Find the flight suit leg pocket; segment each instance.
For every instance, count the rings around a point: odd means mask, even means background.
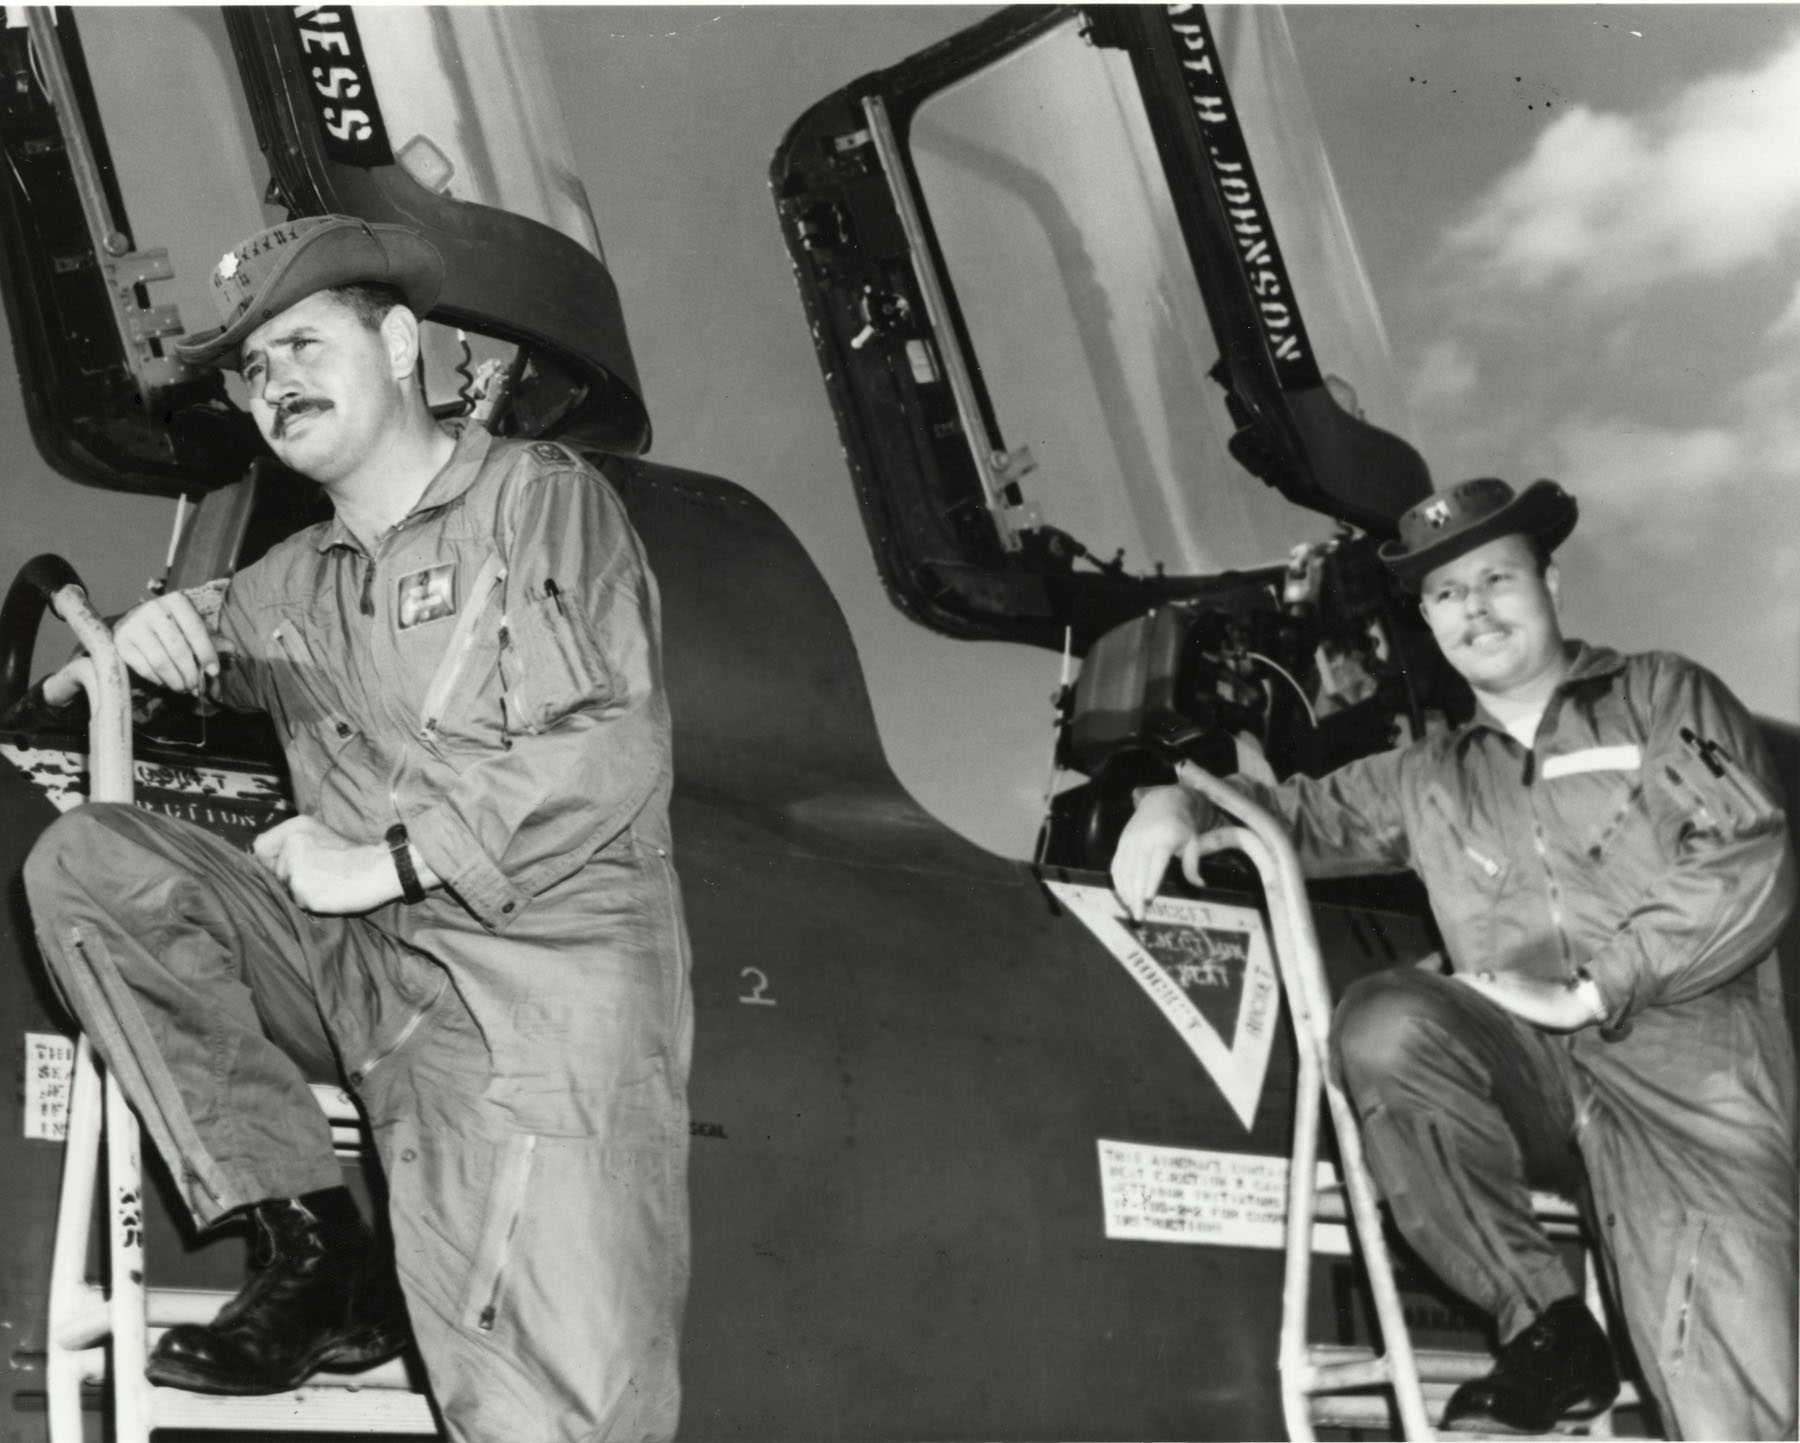
[[[1674,1262],[1663,1303],[1657,1360],[1674,1417],[1666,1420],[1676,1436],[1707,1438],[1793,1437],[1795,1407],[1795,1255],[1790,1233],[1756,1219],[1702,1214],[1687,1217],[1675,1239]]]
[[[1700,1281],[1700,1268],[1710,1219],[1703,1215],[1686,1218],[1675,1240],[1674,1261],[1664,1299],[1659,1331],[1658,1354],[1664,1373],[1671,1378],[1679,1375],[1687,1356],[1692,1328],[1695,1293]]]
[[[463,1328],[490,1335],[500,1324],[505,1306],[508,1268],[530,1197],[539,1139],[532,1134],[510,1136],[499,1143],[484,1217],[458,1313]]]

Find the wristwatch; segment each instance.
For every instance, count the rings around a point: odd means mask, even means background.
[[[409,834],[404,823],[396,822],[386,832],[385,839],[402,887],[402,896],[407,903],[414,904],[424,900],[426,893],[420,883],[411,855]]]

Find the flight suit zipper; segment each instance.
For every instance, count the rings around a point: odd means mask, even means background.
[[[1441,815],[1451,839],[1466,858],[1472,862],[1490,879],[1496,879],[1503,870],[1502,864],[1478,849],[1466,839],[1461,819],[1448,799],[1434,786],[1427,794],[1428,799]]]
[[[389,1045],[366,1059],[348,1074],[352,1085],[360,1088],[374,1071],[403,1048],[442,1000],[449,986],[448,973],[439,976],[438,984],[431,997],[415,1011]]]
[[[490,556],[477,573],[470,589],[470,601],[457,622],[439,666],[429,686],[422,706],[418,734],[423,741],[434,739],[446,711],[455,697],[481,624],[492,602],[506,579],[507,569],[497,553]]]
[[[464,1320],[482,1332],[492,1333],[498,1321],[500,1302],[510,1254],[523,1214],[531,1178],[538,1138],[530,1133],[509,1138],[502,1150],[490,1196],[490,1205],[470,1279]]]
[[[319,669],[304,642],[293,634],[287,622],[276,625],[271,638],[288,662],[295,684],[311,703],[319,720],[333,722],[339,737],[346,735],[349,730],[341,714],[341,709],[329,705],[326,696],[310,677]],[[299,734],[286,707],[282,705],[283,719],[290,740]],[[279,687],[275,694],[279,702]]]

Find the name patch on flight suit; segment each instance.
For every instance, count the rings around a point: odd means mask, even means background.
[[[456,608],[456,563],[450,562],[406,574],[399,579],[396,604],[397,629],[401,631],[454,615]]]

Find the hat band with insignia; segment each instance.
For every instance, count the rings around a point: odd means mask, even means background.
[[[1401,582],[1414,587],[1428,572],[1500,536],[1518,533],[1533,538],[1547,555],[1571,535],[1579,513],[1576,501],[1554,481],[1540,479],[1518,494],[1502,479],[1487,477],[1460,482],[1414,505],[1399,518],[1399,540],[1381,545],[1380,557]]]
[[[223,324],[175,344],[176,357],[192,366],[237,368],[241,344],[254,330],[319,290],[361,283],[395,286],[413,313],[423,319],[436,302],[445,272],[438,249],[417,232],[405,226],[366,222],[353,216],[327,215],[292,220],[256,233],[225,254],[211,272],[211,289]]]

